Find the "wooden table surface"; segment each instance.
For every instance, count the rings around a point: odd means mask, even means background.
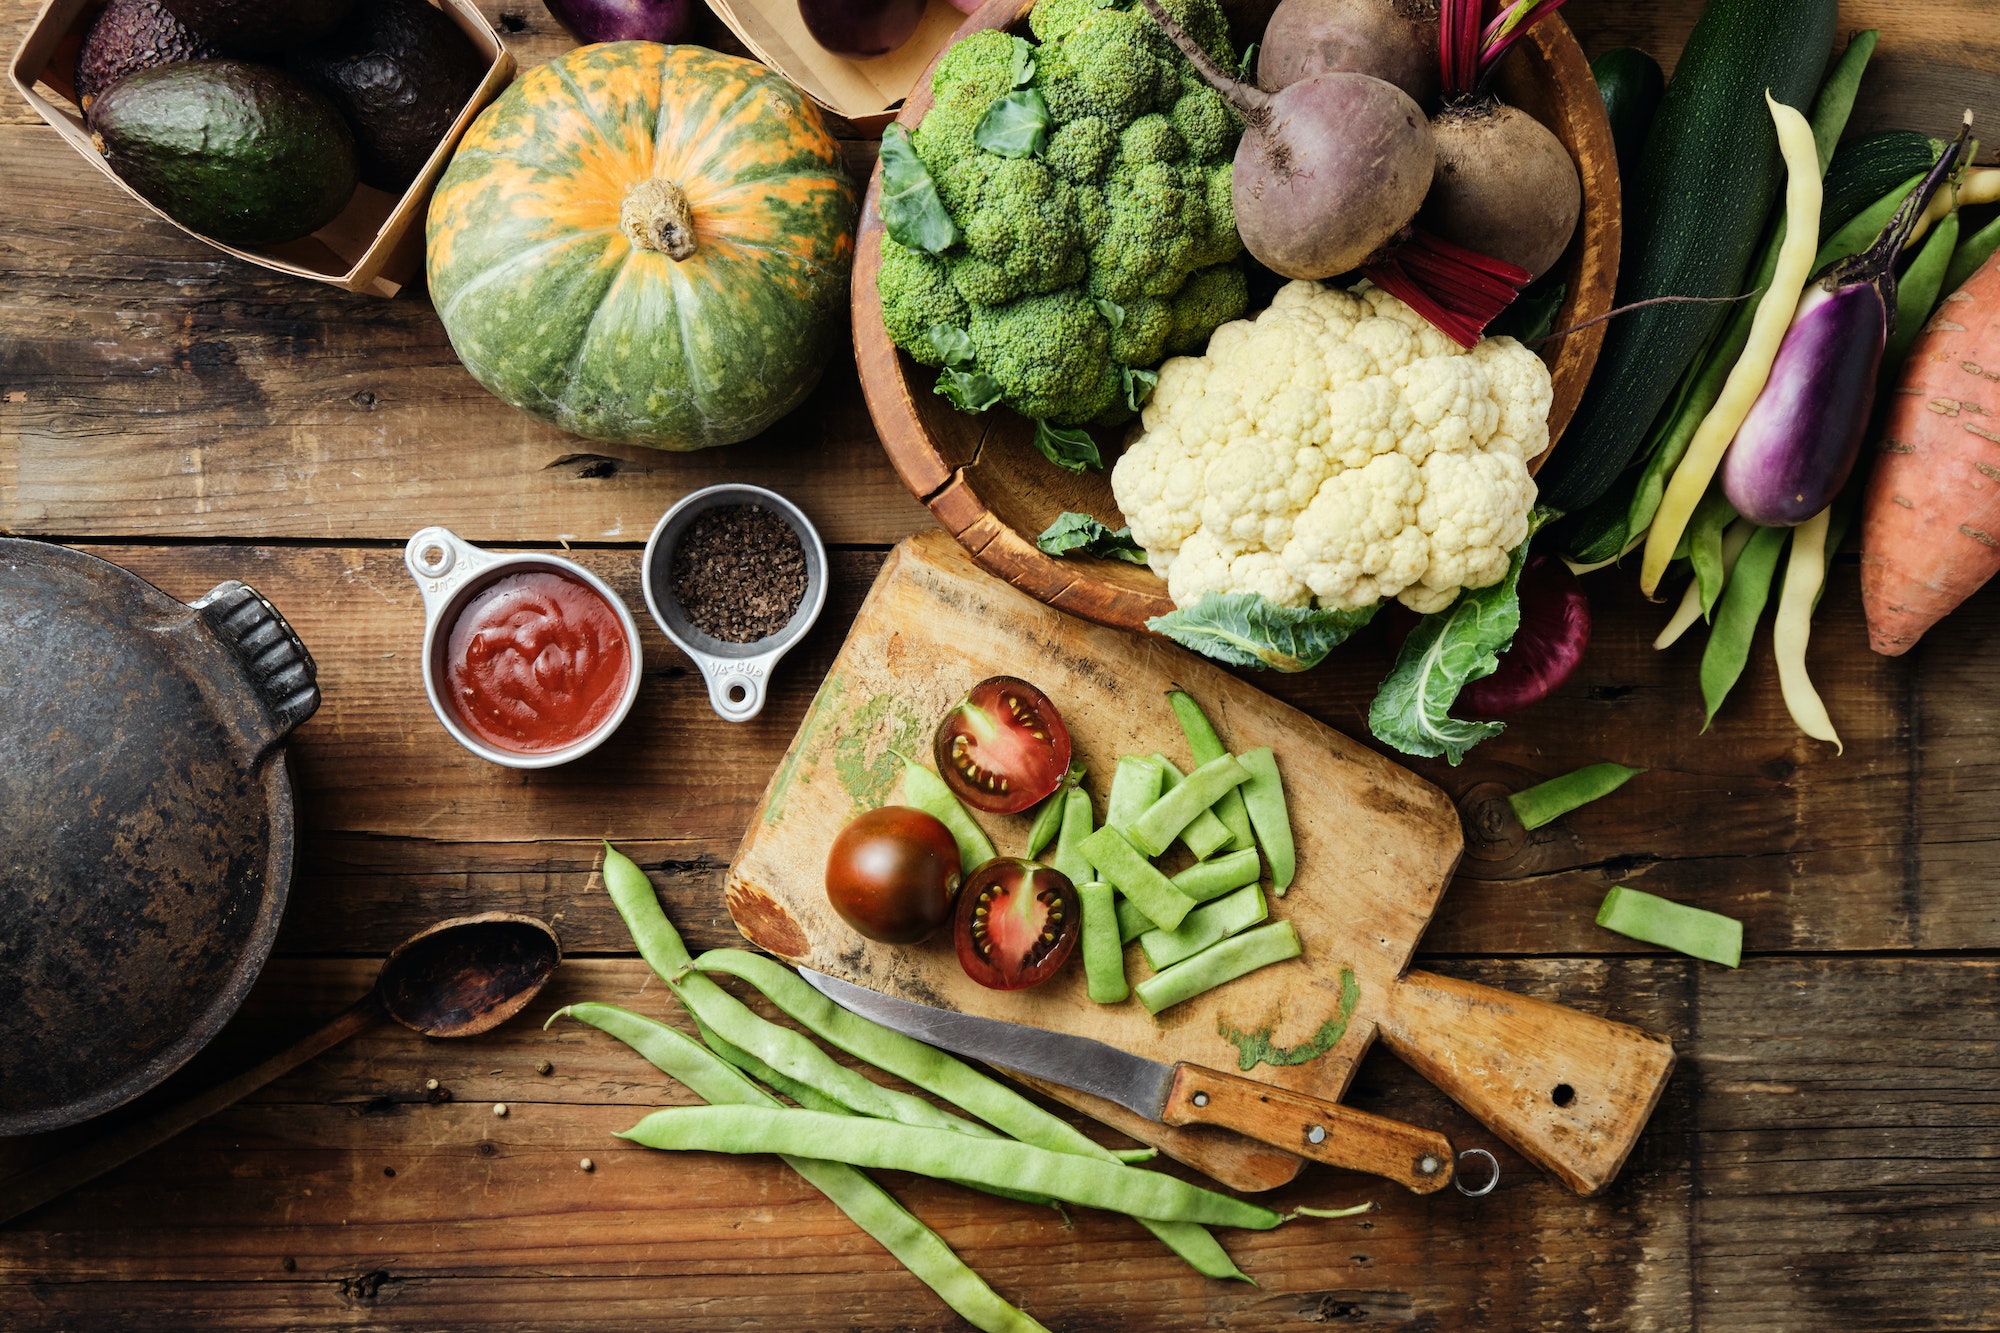
[[[180,598],[241,577],[281,607],[317,657],[326,703],[294,742],[307,835],[279,949],[237,1022],[145,1108],[251,1063],[359,996],[389,946],[435,918],[501,908],[553,921],[569,958],[531,1015],[457,1045],[378,1028],[99,1182],[0,1231],[0,1329],[272,1328],[941,1330],[965,1327],[826,1202],[773,1160],[658,1155],[612,1138],[646,1107],[689,1100],[684,1091],[599,1034],[536,1027],[555,1004],[597,997],[668,1015],[594,874],[601,837],[635,854],[696,948],[735,943],[718,886],[747,819],[889,543],[929,522],[884,464],[850,370],[837,366],[808,405],[755,443],[685,457],[588,444],[511,413],[461,371],[421,290],[384,302],[233,262],[140,213],[17,102],[0,103],[0,531],[67,542],[120,563]],[[1472,849],[1421,949],[1424,967],[1541,995],[1669,1033],[1683,1054],[1670,1089],[1618,1184],[1587,1201],[1548,1181],[1386,1054],[1366,1060],[1349,1100],[1497,1151],[1505,1178],[1491,1198],[1415,1198],[1364,1179],[1309,1168],[1279,1204],[1381,1202],[1372,1216],[1226,1238],[1257,1287],[1200,1280],[1125,1219],[1079,1211],[1067,1228],[1044,1210],[899,1177],[891,1186],[999,1289],[1057,1330],[1272,1329],[1336,1322],[1442,1329],[1963,1329],[2000,1327],[2000,879],[1992,871],[2000,774],[2000,596],[1983,595],[1898,661],[1866,651],[1851,557],[1838,566],[1812,658],[1846,755],[1795,733],[1763,650],[1713,731],[1702,735],[1694,643],[1660,654],[1648,645],[1663,614],[1614,575],[1593,580],[1599,626],[1577,678],[1455,769],[1420,765],[1467,810]],[[640,702],[612,744],[563,770],[526,774],[483,765],[451,742],[428,710],[418,672],[419,604],[399,548],[418,526],[443,522],[476,542],[570,549],[638,606],[638,545],[673,498],[724,478],[772,484],[805,506],[834,549],[831,605],[752,725],[719,722],[696,675],[647,621]],[[1855,125],[1948,129],[1965,104],[2000,119],[2000,21],[1990,0],[1856,0],[1844,20],[1886,31]],[[1645,950],[1591,924],[1610,884],[1629,883],[1742,918],[1747,958],[1737,972]],[[1529,836],[1500,818],[1496,793],[1606,758],[1650,768],[1624,792]],[[1699,10],[1696,0],[1574,0],[1566,12],[1590,51],[1636,41],[1670,62]],[[1359,643],[1313,674],[1258,683],[1357,737],[1384,652]],[[526,66],[571,44],[535,0],[484,4]],[[80,1137],[0,1142],[2,1174]],[[6,0],[0,49],[17,45],[32,7]]]

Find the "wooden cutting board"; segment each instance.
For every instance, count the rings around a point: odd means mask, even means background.
[[[948,534],[929,531],[893,550],[751,823],[725,885],[730,913],[749,941],[781,958],[912,1000],[1098,1038],[1160,1062],[1193,1061],[1337,1100],[1376,1036],[1520,1151],[1584,1194],[1613,1179],[1661,1093],[1675,1057],[1666,1038],[1551,1004],[1406,968],[1463,848],[1458,814],[1442,792],[1408,771],[1167,640],[1106,628],[1056,610],[981,572]],[[825,855],[836,834],[859,812],[897,799],[902,752],[928,760],[935,723],[973,683],[995,674],[1020,675],[1044,689],[1064,714],[1100,818],[1117,757],[1159,751],[1187,769],[1193,761],[1164,693],[1176,683],[1199,699],[1232,751],[1271,746],[1286,784],[1298,850],[1298,875],[1287,896],[1270,898],[1272,916],[1293,922],[1305,953],[1151,1017],[1135,1000],[1107,1007],[1089,1001],[1080,965],[1027,992],[988,991],[963,975],[946,932],[919,946],[887,946],[859,937],[831,909],[823,890]],[[1180,1157],[1204,1158],[1197,1145],[1095,1101],[1065,1098]],[[1217,1174],[1272,1184],[1296,1171],[1296,1159],[1250,1155],[1219,1163]],[[1028,817],[980,816],[1002,855],[1024,850]],[[1147,975],[1136,943],[1127,949],[1128,976]]]

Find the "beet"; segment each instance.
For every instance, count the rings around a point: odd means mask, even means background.
[[[1419,218],[1423,226],[1447,239],[1519,266],[1538,278],[1558,261],[1576,227],[1581,207],[1580,181],[1570,154],[1551,131],[1521,110],[1486,99],[1446,108],[1431,122],[1437,149],[1437,175]]]
[[[1519,581],[1520,624],[1510,647],[1500,655],[1495,673],[1464,685],[1455,707],[1468,717],[1491,719],[1517,712],[1543,700],[1563,684],[1581,662],[1590,638],[1591,616],[1587,597],[1578,579],[1557,556],[1545,554],[1530,557]]]
[[[586,44],[630,40],[672,43],[682,40],[691,29],[696,6],[694,0],[544,0],[547,8],[569,31]]]
[[[1320,74],[1345,72],[1367,74],[1394,84],[1422,106],[1434,102],[1439,89],[1437,0],[1281,0],[1264,31],[1258,61],[1258,84],[1269,93]]]
[[[1229,76],[1155,0],[1142,0],[1148,11],[1209,84],[1239,111],[1246,124],[1231,170],[1237,228],[1252,257],[1279,274],[1296,279],[1325,279],[1353,270],[1389,245],[1409,223],[1431,186],[1435,154],[1430,129],[1420,106],[1399,88],[1373,76],[1353,73],[1321,74],[1268,93]]]

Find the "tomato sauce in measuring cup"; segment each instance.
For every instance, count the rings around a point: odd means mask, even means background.
[[[619,709],[632,668],[630,648],[619,615],[596,589],[561,570],[542,568],[506,573],[472,596],[459,611],[450,629],[445,664],[448,704],[462,726],[486,744],[515,752],[536,753],[567,748],[595,732]]]

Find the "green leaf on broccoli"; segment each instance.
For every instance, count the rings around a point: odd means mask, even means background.
[[[973,133],[973,140],[978,147],[1007,158],[1017,158],[1041,155],[1047,148],[1050,123],[1048,108],[1039,90],[1030,88],[1013,91],[995,100],[979,121]]]
[[[1116,302],[1103,298],[1094,298],[1094,304],[1114,331],[1122,327],[1126,314],[1124,308]]]
[[[1403,644],[1393,668],[1382,683],[1368,715],[1371,730],[1378,739],[1407,754],[1445,758],[1455,767],[1471,747],[1504,731],[1504,723],[1454,718],[1448,714],[1464,685],[1494,673],[1500,655],[1510,647],[1520,622],[1518,583],[1535,530],[1551,515],[1539,507],[1531,519],[1530,536],[1513,551],[1508,572],[1496,585],[1463,591],[1447,609],[1424,617]]]
[[[1013,39],[1013,46],[1011,56],[1011,70],[1012,86],[1016,88],[1025,87],[1032,79],[1035,72],[1034,45],[1016,35]]]
[[[1209,592],[1194,605],[1148,620],[1148,627],[1197,652],[1231,665],[1288,672],[1304,671],[1318,664],[1328,653],[1372,620],[1379,606],[1352,611],[1284,607],[1252,592],[1221,593]]]
[[[926,339],[946,367],[962,370],[970,369],[974,364],[975,352],[970,338],[965,330],[951,325],[935,324],[927,330]]]
[[[893,122],[884,132],[881,148],[882,179],[881,210],[885,227],[891,238],[907,248],[934,253],[946,250],[959,240],[959,230],[940,199],[934,180],[912,146],[907,129]]]
[[[982,413],[999,401],[1003,392],[997,381],[983,371],[959,369],[947,367],[940,372],[934,391],[945,397],[957,408],[968,413]]]
[[[1129,367],[1121,367],[1123,392],[1129,409],[1138,412],[1150,398],[1157,385],[1159,377],[1157,372]]]
[[[1260,50],[1260,43],[1252,42],[1244,49],[1239,69],[1238,77],[1242,82],[1252,83],[1256,81],[1257,58]]]
[[[1142,566],[1147,563],[1147,553],[1132,539],[1129,527],[1114,530],[1090,515],[1066,511],[1037,538],[1037,545],[1044,553],[1058,557],[1079,553],[1110,559],[1117,559]]]
[[[1104,465],[1096,443],[1087,432],[1079,428],[1064,428],[1052,426],[1047,421],[1037,420],[1033,441],[1036,448],[1053,463],[1071,472],[1081,473],[1087,470],[1103,471]]]

